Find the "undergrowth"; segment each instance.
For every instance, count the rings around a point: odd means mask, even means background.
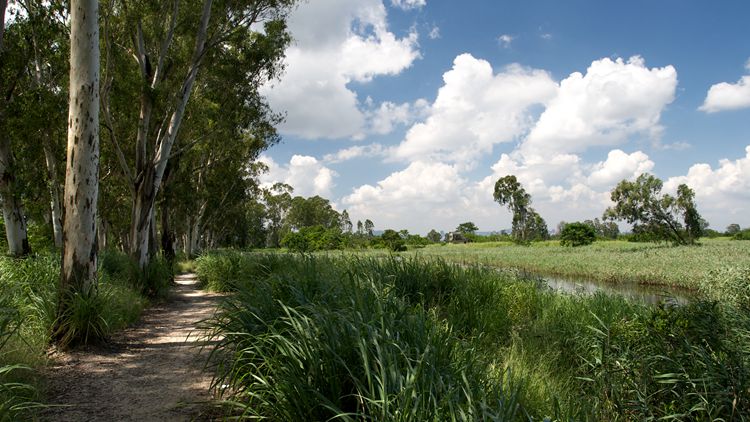
[[[44,365],[47,348],[53,339],[58,340],[58,346],[67,347],[106,340],[112,333],[136,322],[149,299],[143,294],[157,296],[163,293],[168,282],[162,261],[157,261],[144,277],[127,255],[113,251],[103,251],[99,257],[99,281],[97,289],[87,292],[66,293],[62,298],[58,298],[58,286],[60,274],[60,259],[58,255],[50,253],[31,256],[23,259],[0,257],[0,420],[18,420],[30,417],[27,411],[39,406],[40,398],[36,387],[39,382],[38,375],[34,369]],[[58,303],[59,299],[69,301],[66,313],[58,317]]]

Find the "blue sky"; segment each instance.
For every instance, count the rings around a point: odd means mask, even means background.
[[[285,76],[263,89],[272,107],[288,117],[279,130],[284,141],[263,154],[270,170],[262,182],[289,182],[300,196],[320,195],[329,198],[338,210],[348,210],[353,220],[371,218],[378,229],[395,228],[423,234],[433,228],[448,231],[465,221],[474,221],[484,232],[510,227],[510,213],[492,202],[492,188],[499,177],[515,173],[533,197],[533,205],[553,228],[559,222],[599,217],[609,204],[608,193],[618,181],[649,171],[665,180],[665,191],[673,191],[680,182],[695,188],[699,209],[717,230],[733,222],[750,227],[750,24],[750,2],[646,1],[615,2],[569,1],[308,0],[292,13],[289,24],[296,41],[287,51]]]

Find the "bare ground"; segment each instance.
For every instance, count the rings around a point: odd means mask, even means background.
[[[168,300],[145,311],[139,323],[115,336],[106,346],[64,353],[56,353],[46,372],[48,403],[62,406],[45,409],[40,416],[42,420],[56,421],[185,421],[210,419],[202,413],[211,397],[209,391],[211,375],[203,370],[207,349],[201,353],[201,333],[197,328],[197,322],[212,316],[220,296],[196,289],[197,280],[193,274],[177,276],[176,283]]]

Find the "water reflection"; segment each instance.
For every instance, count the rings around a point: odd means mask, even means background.
[[[687,304],[690,300],[690,292],[683,289],[676,289],[663,286],[655,287],[646,286],[634,283],[629,283],[611,284],[592,280],[572,279],[560,277],[541,276],[537,274],[527,273],[522,273],[522,277],[533,280],[538,280],[551,289],[555,291],[571,294],[588,295],[598,292],[602,292],[610,294],[618,294],[630,300],[638,301],[643,303],[656,304],[663,302],[679,304]]]

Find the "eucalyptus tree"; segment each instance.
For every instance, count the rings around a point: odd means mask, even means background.
[[[262,194],[266,209],[266,218],[267,233],[266,246],[273,247],[279,247],[283,234],[283,228],[285,220],[291,206],[293,189],[290,185],[282,183],[277,183],[272,186],[264,190]]]
[[[643,173],[634,181],[623,180],[611,191],[611,199],[615,204],[604,212],[604,218],[611,220],[623,220],[633,225],[634,232],[643,233],[656,240],[670,241],[675,244],[692,244],[701,236],[707,224],[699,214],[694,200],[695,192],[685,184],[678,185],[676,197],[661,193],[663,185],[662,181],[651,174]]]
[[[55,247],[62,247],[62,183],[65,149],[63,141],[66,133],[66,115],[68,95],[69,45],[68,13],[66,5],[59,1],[42,2],[30,0],[17,0],[17,4],[23,11],[24,18],[17,23],[22,25],[30,59],[23,78],[19,84],[19,92],[16,100],[19,110],[16,117],[16,137],[28,172],[26,190],[31,191],[40,186],[39,181],[46,179],[47,199],[45,207],[29,214],[41,220],[39,213],[49,222]],[[46,166],[39,166],[40,160]],[[30,138],[36,142],[27,142]]]
[[[6,22],[7,0],[1,0],[0,9],[2,19],[0,23],[0,94],[3,98],[0,102],[0,201],[2,202],[4,222],[9,253],[15,256],[22,256],[31,252],[28,237],[27,225],[19,190],[16,183],[17,173],[15,159],[12,149],[8,118],[12,115],[17,115],[19,111],[13,109],[19,83],[30,60],[29,50],[25,42],[24,35],[20,30],[20,23],[13,24],[6,28]]]
[[[174,148],[186,149],[197,143],[198,139],[186,139],[180,136],[181,125],[189,113],[188,105],[195,87],[202,82],[199,73],[204,67],[209,68],[226,63],[232,63],[234,71],[243,76],[247,86],[256,89],[264,82],[275,77],[281,69],[281,57],[290,40],[284,20],[295,0],[258,0],[243,2],[228,0],[200,0],[160,2],[145,0],[111,0],[104,16],[105,41],[107,46],[103,95],[103,111],[109,138],[132,197],[129,250],[143,268],[148,262],[156,199],[163,182],[168,162],[178,151]],[[124,139],[135,140],[131,150],[124,149]]]
[[[501,178],[496,182],[493,195],[495,201],[502,205],[507,206],[513,215],[512,224],[512,234],[515,241],[519,243],[525,243],[531,240],[539,240],[549,238],[548,228],[543,218],[530,206],[532,197],[528,194],[514,175],[508,175]]]
[[[98,0],[71,0],[70,11],[70,72],[68,134],[64,200],[63,241],[61,291],[72,290],[87,293],[95,292],[97,280],[97,254],[96,221],[99,179],[98,171],[99,151],[99,45]],[[64,312],[66,301],[60,300],[60,312]]]
[[[353,225],[350,218],[348,213],[345,209],[341,214],[340,218],[341,230],[342,233],[346,233],[351,234],[353,227]]]

